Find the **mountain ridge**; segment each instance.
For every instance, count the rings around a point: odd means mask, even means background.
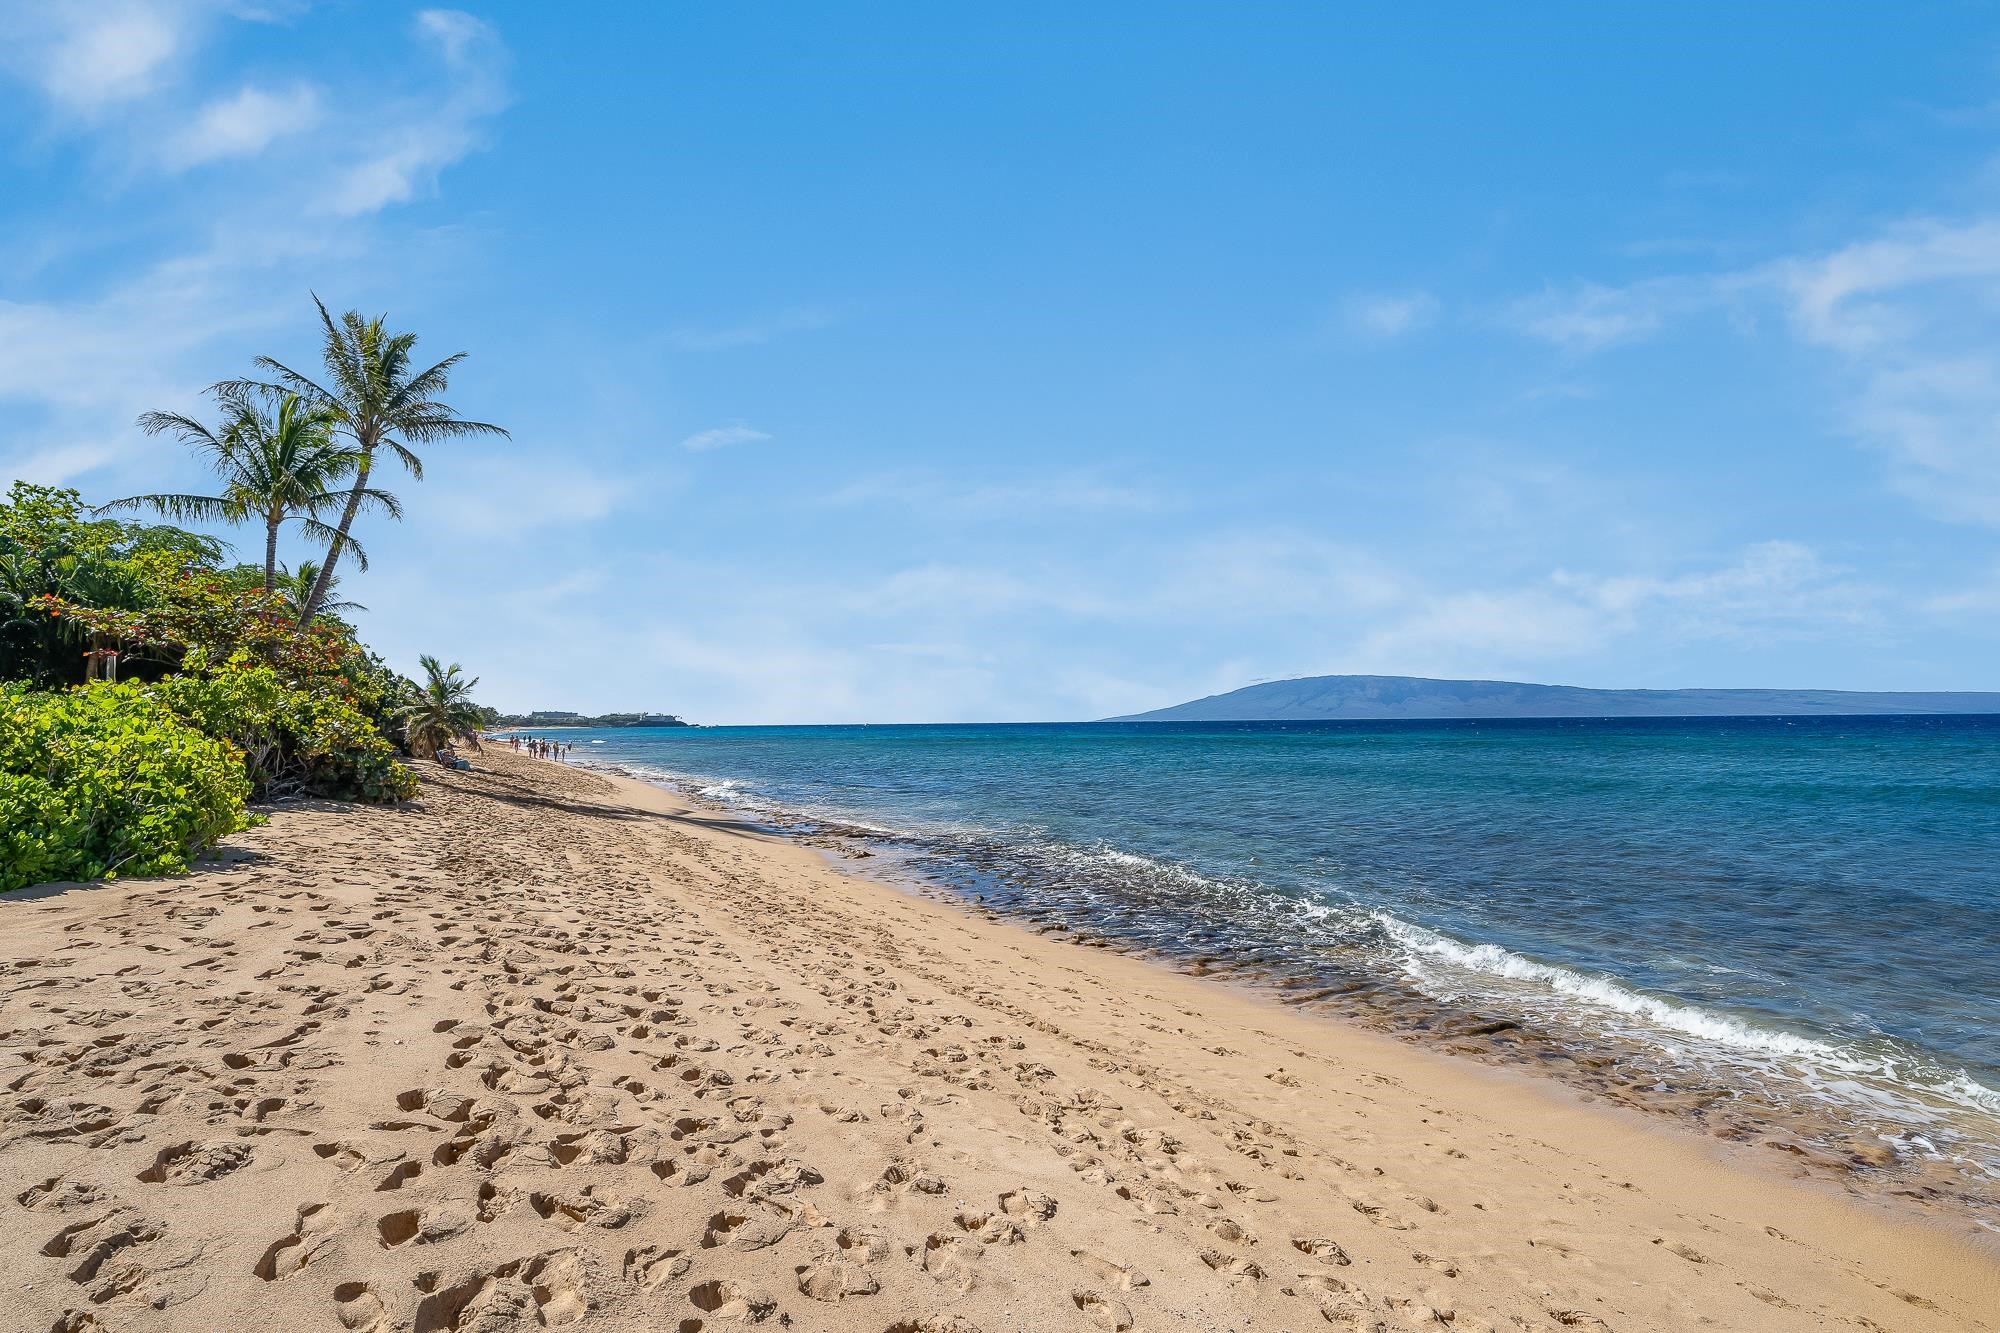
[[[1106,719],[1110,721],[1273,721],[1593,717],[1819,716],[2000,714],[2000,691],[1857,691],[1806,689],[1603,689],[1522,682],[1366,675],[1328,675],[1263,682],[1163,708]]]

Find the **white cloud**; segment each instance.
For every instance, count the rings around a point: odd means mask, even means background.
[[[772,316],[754,319],[730,326],[704,330],[680,330],[668,335],[672,343],[683,350],[698,351],[722,350],[764,344],[793,333],[815,330],[829,326],[836,321],[833,312],[817,307],[796,307],[781,311]]]
[[[1574,352],[1593,352],[1620,343],[1636,341],[1659,331],[1670,317],[1711,295],[1707,284],[1661,279],[1620,287],[1588,283],[1567,291],[1550,290],[1512,304],[1504,320],[1518,331]]]
[[[1396,295],[1381,295],[1356,299],[1347,308],[1347,322],[1358,332],[1378,338],[1396,338],[1419,330],[1431,324],[1438,314],[1439,303],[1431,293],[1421,291]]]
[[[1029,478],[999,480],[971,478],[918,471],[887,472],[857,479],[818,498],[815,503],[833,507],[892,505],[934,514],[1004,517],[1013,521],[1058,511],[1099,511],[1154,512],[1173,507],[1169,500],[1148,486],[1106,480],[1099,470],[1065,469]]]
[[[0,19],[0,43],[9,49],[8,62],[39,84],[52,100],[68,111],[89,116],[156,91],[173,63],[189,46],[198,11],[194,5],[134,0],[92,0],[88,2],[25,6]]]
[[[1989,627],[1989,633],[2000,631],[2000,624],[1993,619],[2000,614],[2000,565],[1996,565],[1977,581],[1934,593],[1922,601],[1923,609],[1931,615],[1961,623],[1968,622]]]
[[[1375,615],[1404,601],[1417,591],[1416,581],[1367,550],[1297,532],[1221,533],[1186,543],[1157,565],[1157,579],[1143,595],[1113,599],[1127,614],[1148,616],[1170,623],[1195,619],[1221,621]]]
[[[193,122],[169,141],[164,156],[168,168],[178,170],[226,158],[254,156],[279,139],[309,131],[322,120],[323,106],[319,90],[303,82],[281,91],[269,91],[248,85],[231,97],[210,103],[202,108]]]
[[[1782,296],[1799,337],[1833,357],[1841,386],[1835,403],[1849,431],[1889,459],[1891,479],[1902,491],[1946,518],[2000,526],[2000,312],[2000,219],[1982,218],[1954,225],[1926,219],[1898,226],[1879,237],[1815,257],[1787,260],[1767,267],[1763,276]]]
[[[709,451],[735,445],[768,441],[772,436],[740,424],[700,431],[681,440],[681,448],[693,451]]]
[[[1954,298],[1975,297],[1981,315],[1991,316],[1995,294],[2000,294],[2000,219],[1980,219],[1960,225],[1920,219],[1892,229],[1888,234],[1820,256],[1783,260],[1767,267],[1760,276],[1784,291],[1797,326],[1808,340],[1847,352],[1865,353],[1917,337],[1944,309],[1912,307],[1916,298],[1933,297],[1957,304]]]
[[[1957,223],[1919,217],[1888,228],[1876,236],[1818,254],[1787,257],[1735,271],[1649,280],[1620,288],[1590,284],[1517,302],[1506,317],[1516,330],[1581,354],[1650,336],[1678,319],[1718,309],[1753,315],[1760,309],[1777,312],[1800,344],[1826,357],[1832,388],[1828,407],[1839,427],[1888,459],[1892,484],[1936,513],[1951,519],[2000,526],[2000,285],[2000,217],[1979,217]]]
[[[557,468],[546,463],[498,456],[482,449],[474,463],[436,450],[428,460],[423,501],[427,521],[466,536],[488,537],[552,527],[591,523],[612,513],[622,497],[632,494],[630,479],[618,480],[595,471],[572,457]],[[385,478],[384,484],[394,490],[396,483]]]
[[[476,18],[458,11],[428,10],[417,16],[416,34],[435,49],[445,69],[442,96],[388,104],[392,122],[377,132],[366,156],[333,172],[333,183],[321,203],[335,215],[347,217],[371,213],[434,188],[439,174],[481,144],[484,122],[504,108],[509,101],[504,82],[506,52],[493,30]]]
[[[141,437],[131,424],[140,412],[155,408],[198,409],[196,389],[233,367],[216,353],[245,336],[300,323],[304,301],[288,273],[276,274],[272,265],[298,259],[300,250],[273,242],[269,251],[253,256],[250,246],[228,245],[156,264],[97,295],[60,302],[0,302],[0,396],[0,468],[40,478],[58,471],[68,480],[99,467],[122,467],[121,477],[162,478],[164,469],[181,461],[180,451]]]
[[[419,31],[437,43],[448,62],[456,64],[465,61],[477,48],[491,40],[491,31],[480,19],[461,11],[437,9],[419,11],[416,22]]]
[[[344,218],[372,213],[432,191],[440,173],[482,145],[487,122],[507,105],[507,51],[492,28],[469,14],[440,8],[420,11],[409,30],[433,63],[418,76],[401,68],[386,45],[363,89],[326,91],[303,79],[272,86],[244,86],[231,95],[196,105],[181,68],[222,17],[257,22],[296,15],[290,3],[260,6],[226,0],[85,0],[10,8],[0,0],[0,63],[41,87],[58,107],[100,139],[105,163],[173,172],[224,160],[254,157],[282,138],[298,139],[323,128],[299,154],[304,163],[268,194],[285,196],[293,217],[307,210]]]
[[[746,565],[755,553],[663,555],[592,572],[588,585],[535,594],[536,578],[491,567],[515,550],[540,569],[535,546],[483,545],[476,579],[428,571],[469,598],[460,632],[498,627],[488,649],[469,642],[462,654],[491,658],[495,701],[540,707],[662,707],[706,721],[782,722],[987,720],[1106,716],[1236,687],[1252,679],[1350,669],[1449,676],[1568,677],[1596,670],[1624,644],[1662,655],[1686,640],[1757,646],[1871,636],[1886,596],[1794,542],[1763,542],[1707,564],[1617,574],[1560,572],[1466,587],[1397,568],[1383,553],[1320,542],[1304,535],[1222,532],[1140,550],[1121,570],[1059,554],[987,562],[935,560],[885,572]],[[435,593],[398,576],[362,599],[430,630]],[[1194,617],[1229,633],[1188,636]],[[596,664],[585,678],[574,674],[579,659]],[[666,599],[638,590],[675,588]]]
[[[1639,638],[1655,647],[1694,640],[1727,640],[1757,643],[1822,636],[1873,624],[1886,594],[1878,587],[1853,581],[1801,543],[1773,540],[1747,547],[1729,564],[1678,574],[1585,574],[1556,570],[1544,579],[1513,587],[1413,591],[1404,609],[1368,629],[1355,656],[1373,670],[1443,674],[1488,671],[1581,658],[1600,652],[1624,638]]]

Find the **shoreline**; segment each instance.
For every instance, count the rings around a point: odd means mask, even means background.
[[[1567,1095],[1642,1116],[1740,1153],[1747,1167],[1820,1182],[1894,1214],[1919,1214],[2000,1248],[2000,1181],[1982,1178],[1969,1161],[1946,1154],[1925,1156],[1850,1118],[1856,1107],[1800,1100],[1790,1087],[1773,1087],[1744,1067],[1727,1080],[1713,1067],[1686,1066],[1663,1073],[1657,1052],[1602,1034],[1589,1042],[1528,1015],[1432,995],[1382,973],[1312,972],[1261,959],[1243,961],[1167,949],[1082,924],[1053,909],[1024,906],[907,865],[909,834],[787,810],[749,811],[709,792],[709,780],[682,774],[645,775],[614,762],[593,762],[588,753],[563,762],[673,796],[699,809],[766,820],[773,836],[816,849],[838,868],[997,921],[1210,981],[1317,1018],[1392,1036],[1415,1047],[1560,1086]],[[1953,1111],[1936,1123],[1972,1129],[1990,1150],[1998,1126]],[[1897,1138],[1925,1135],[1926,1129],[1905,1125]]]
[[[121,1329],[205,1329],[254,1316],[278,1328],[472,1328],[474,1315],[591,1329],[728,1328],[749,1317],[829,1330],[1071,1328],[1479,1328],[1986,1329],[2000,1296],[2000,1254],[1964,1235],[1735,1160],[1740,1152],[1580,1098],[1543,1079],[1487,1068],[1102,948],[1085,950],[972,908],[912,893],[638,780],[486,749],[470,773],[425,772],[421,810],[286,806],[191,878],[42,889],[0,900],[0,1049],[22,1061],[0,1107],[0,1243],[37,1329],[95,1309]]]

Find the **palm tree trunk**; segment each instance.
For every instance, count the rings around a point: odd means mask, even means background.
[[[339,538],[331,545],[302,609],[299,625],[301,630],[309,627],[328,589],[347,536],[360,507],[372,465],[373,445],[363,447],[361,460],[337,527]]]
[[[267,532],[263,588],[268,595],[275,590],[278,536],[282,518],[278,516],[267,517]]]

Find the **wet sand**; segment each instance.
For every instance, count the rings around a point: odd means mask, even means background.
[[[2000,1256],[1921,1211],[1870,1207],[1710,1138],[1298,1008],[844,873],[818,854],[645,786],[488,750],[469,774],[427,769],[422,809],[286,808],[190,878],[36,890],[0,899],[0,1252],[13,1297],[3,1323],[25,1329],[724,1330],[756,1324],[866,1333],[1034,1329],[1992,1329],[2000,1309]]]

